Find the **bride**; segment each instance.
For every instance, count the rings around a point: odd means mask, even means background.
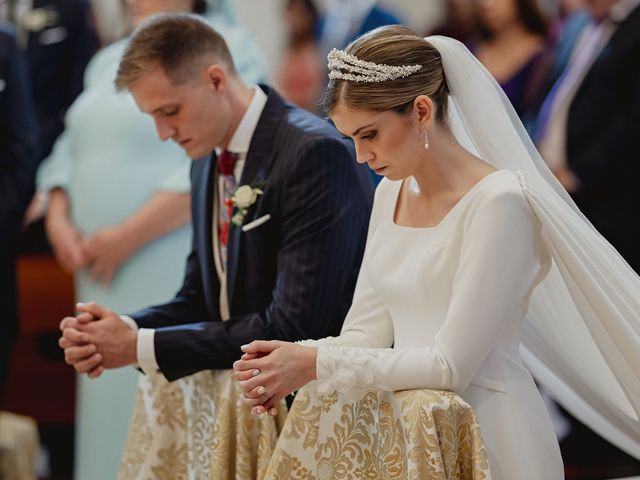
[[[586,220],[543,164],[513,110],[494,80],[462,44],[442,36],[423,39],[406,27],[394,26],[379,28],[359,38],[344,51],[333,50],[329,56],[330,80],[326,101],[327,111],[339,130],[354,140],[358,159],[386,178],[377,189],[364,258],[352,304],[339,337],[296,343],[257,340],[242,348],[245,354],[234,366],[246,400],[255,413],[270,412],[283,396],[315,380],[309,387],[326,394],[367,387],[390,392],[407,389],[438,389],[456,391],[477,413],[493,479],[563,479],[563,468],[557,441],[529,368],[563,406],[629,453],[640,456],[640,320],[640,279]]]

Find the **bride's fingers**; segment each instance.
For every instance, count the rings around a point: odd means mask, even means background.
[[[238,381],[245,381],[249,379],[259,375],[261,370],[257,369],[251,369],[253,370],[238,371],[234,372],[235,379]]]
[[[260,399],[266,400],[268,397],[264,394],[268,391],[266,387],[262,386],[259,386],[247,392],[244,392],[243,395],[244,398],[249,400]]]
[[[250,360],[238,360],[233,363],[233,369],[237,372],[258,369],[260,369],[260,360],[256,359],[252,359]]]
[[[246,353],[254,354],[259,353],[269,353],[276,349],[280,347],[283,342],[272,340],[264,341],[266,340],[255,340],[249,344],[241,346],[241,350]]]
[[[278,410],[277,408],[278,404],[283,397],[279,394],[275,394],[268,399],[268,401],[264,402],[263,405],[265,412],[272,416],[277,415]]]
[[[251,413],[255,415],[257,414],[261,414],[268,413],[268,408],[266,408],[264,404],[256,406],[255,406],[251,408]],[[269,401],[271,400],[266,400]]]
[[[245,353],[241,356],[241,360],[245,360],[246,361],[255,359],[260,357],[260,354],[256,353]]]
[[[266,397],[261,396],[261,397],[254,399],[252,399],[244,397],[243,399],[243,403],[249,407],[253,407],[263,405],[266,398]]]
[[[251,392],[253,390],[258,387],[263,386],[268,379],[263,376],[265,375],[261,374],[260,375],[254,376],[246,380],[238,382],[242,391],[245,393]]]

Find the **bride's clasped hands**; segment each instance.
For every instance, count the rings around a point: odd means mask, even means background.
[[[271,415],[277,415],[277,403],[290,393],[297,390],[309,382],[316,379],[316,366],[317,348],[303,346],[290,342],[257,340],[241,347],[244,353],[240,360],[234,362],[235,378],[240,384],[245,402],[251,407],[252,413],[257,414],[267,413]]]

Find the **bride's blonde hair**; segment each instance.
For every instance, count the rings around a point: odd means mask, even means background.
[[[329,81],[324,103],[326,111],[329,115],[340,102],[352,108],[380,111],[392,110],[402,114],[409,113],[415,98],[420,95],[427,95],[436,104],[436,119],[442,122],[446,122],[448,90],[439,51],[411,29],[400,25],[392,25],[378,28],[367,33],[357,39],[347,47],[346,52],[364,61],[393,66],[422,65],[422,69],[405,77],[381,82],[358,82],[341,79],[333,79]]]

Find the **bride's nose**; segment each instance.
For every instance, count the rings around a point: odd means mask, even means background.
[[[356,159],[358,163],[363,164],[369,162],[375,158],[375,155],[370,151],[356,144]]]

